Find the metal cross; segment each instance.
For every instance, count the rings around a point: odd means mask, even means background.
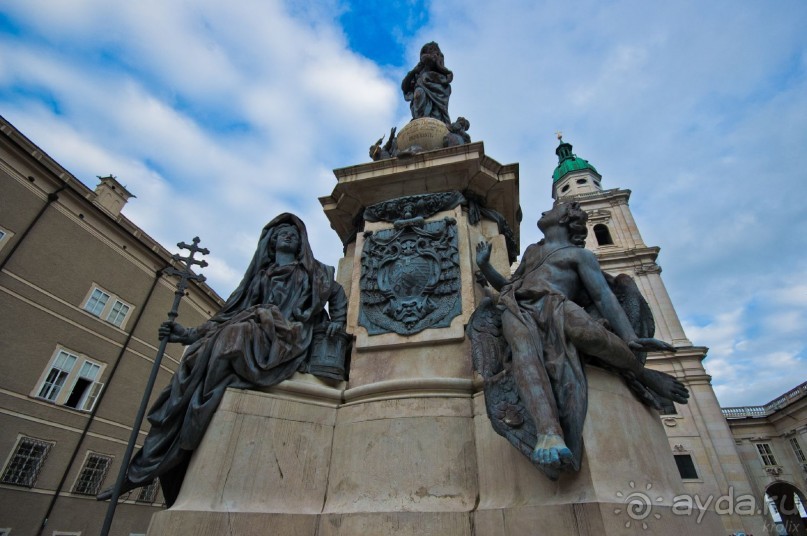
[[[563,135],[562,131],[556,131],[555,133],[559,141],[562,141],[562,135]]]
[[[149,399],[155,383],[160,366],[169,338],[164,336],[160,343],[137,415],[133,424],[131,433],[116,482],[113,488],[107,512],[101,532],[101,536],[108,536],[119,498],[142,422],[144,418]],[[163,274],[178,276],[179,279],[172,308],[168,314],[169,322],[174,322],[178,315],[179,305],[190,280],[202,282],[206,279],[203,275],[193,273],[190,267],[197,265],[202,268],[208,265],[206,261],[194,258],[196,253],[203,255],[209,254],[209,249],[197,247],[200,241],[199,237],[195,237],[190,245],[184,242],[176,244],[182,250],[188,250],[189,254],[183,258],[180,254],[175,254],[171,257],[180,267],[169,266],[163,270]]]
[[[197,265],[202,268],[208,266],[208,263],[204,260],[194,258],[194,254],[209,255],[209,249],[197,247],[201,239],[197,236],[192,240],[192,244],[188,244],[183,241],[176,245],[181,249],[189,251],[188,255],[184,257],[178,253],[173,255],[172,258],[175,262],[180,263],[181,270],[171,266],[165,269],[164,273],[168,275],[179,276],[179,280],[175,294],[179,297],[183,295],[188,286],[188,282],[192,280],[196,281],[200,283],[206,280],[205,276],[199,274],[195,274],[191,269],[192,265]],[[178,300],[176,306],[168,315],[172,322],[177,316]]]

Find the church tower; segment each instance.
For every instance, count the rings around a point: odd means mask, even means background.
[[[577,201],[588,215],[588,235],[585,247],[595,253],[603,270],[612,275],[623,273],[632,277],[652,310],[656,326],[655,337],[673,345],[677,352],[648,354],[647,366],[673,375],[690,389],[690,399],[687,405],[670,404],[660,414],[671,450],[688,493],[699,496],[721,497],[732,492],[735,496],[752,494],[752,490],[730,431],[702,362],[706,357],[708,348],[693,345],[686,335],[661,277],[661,268],[656,262],[661,248],[645,244],[629,207],[631,191],[619,188],[603,189],[601,175],[592,164],[572,153],[572,145],[559,137],[557,150],[558,164],[553,173],[552,196],[556,202]],[[720,516],[728,532],[763,533],[763,522],[761,516],[733,514]],[[765,497],[756,497],[757,504],[762,505]]]

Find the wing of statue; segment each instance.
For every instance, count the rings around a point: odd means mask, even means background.
[[[466,332],[471,342],[473,368],[483,377],[486,410],[494,430],[506,439],[528,459],[532,460],[531,456],[537,439],[535,425],[521,401],[510,367],[509,348],[502,333],[501,313],[490,298],[485,298],[471,316]],[[532,462],[552,480],[558,480],[560,470]]]
[[[626,314],[636,335],[641,338],[652,338],[655,333],[655,322],[649,305],[641,293],[634,279],[626,274],[620,274],[615,277],[603,272],[607,282]],[[666,399],[664,399],[638,381],[632,373],[625,371],[617,371],[623,377],[629,387],[643,403],[657,409],[661,409]],[[637,358],[644,366],[647,356],[647,352],[635,352]]]

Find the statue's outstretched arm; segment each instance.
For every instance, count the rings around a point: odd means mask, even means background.
[[[582,282],[588,294],[601,314],[609,323],[614,332],[627,343],[630,348],[635,351],[676,351],[669,343],[652,338],[641,338],[636,334],[628,317],[616,296],[613,292],[601,270],[598,262],[593,253],[581,248],[579,257],[578,270]]]
[[[196,328],[186,328],[176,322],[167,321],[162,323],[158,330],[159,338],[161,340],[167,337],[169,342],[174,343],[180,343],[184,345],[189,345],[196,341],[205,335],[209,329],[208,322]]]
[[[629,343],[637,338],[628,318],[608,284],[593,253],[584,249],[580,249],[578,257],[578,273],[585,289],[602,316],[608,321],[615,333],[627,343]]]

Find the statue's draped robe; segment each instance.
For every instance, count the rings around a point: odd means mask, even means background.
[[[502,288],[499,303],[511,314],[510,318],[522,324],[528,331],[533,358],[540,361],[553,399],[547,400],[547,404],[552,405],[561,427],[566,445],[573,454],[572,468],[578,471],[582,454],[582,432],[587,409],[587,382],[580,354],[575,346],[566,335],[566,322],[585,323],[591,322],[584,310],[560,294],[549,289],[541,277],[535,273],[547,258],[538,253],[540,248],[533,244],[524,253],[522,261],[508,285]],[[546,423],[536,422],[539,433]]]
[[[451,82],[453,78],[452,72],[446,70],[446,74],[433,70],[422,68],[411,71],[404,80],[404,85],[410,87],[403,87],[405,99],[410,102],[410,108],[413,119],[429,117],[439,120],[447,124],[451,123],[448,111],[449,100],[451,93]]]
[[[142,449],[132,458],[127,477],[134,485],[146,485],[156,477],[160,478],[167,504],[171,505],[178,494],[192,451],[197,448],[227,388],[252,388],[276,385],[294,374],[308,355],[314,326],[328,319],[323,307],[330,301],[331,321],[343,322],[346,314],[346,299],[343,289],[334,280],[332,268],[316,261],[311,253],[303,224],[293,215],[281,215],[265,227],[255,255],[242,282],[217,315],[194,331],[193,337],[200,336],[187,349],[170,385],[159,395],[148,417],[151,427]],[[297,226],[300,233],[301,251],[297,262],[278,266],[267,253],[272,232],[279,223],[290,223]]]

